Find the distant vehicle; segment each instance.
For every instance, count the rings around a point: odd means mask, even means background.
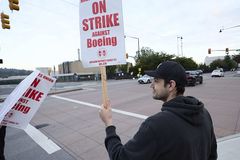
[[[203,74],[203,71],[199,69],[200,70],[194,70],[200,74]]]
[[[240,75],[240,68],[237,68],[236,73],[238,75]]]
[[[211,77],[224,77],[224,74],[223,69],[215,69],[217,70],[213,70],[211,74]]]
[[[215,70],[221,70],[219,71],[224,72],[223,68],[219,68]]]
[[[140,84],[144,84],[151,83],[152,79],[153,78],[147,75],[145,75],[139,78],[138,79],[138,83]]]
[[[185,74],[186,72],[187,83],[188,87],[190,85],[195,86],[197,83],[202,84],[203,83],[203,79],[202,74],[201,74],[197,71],[186,71]]]

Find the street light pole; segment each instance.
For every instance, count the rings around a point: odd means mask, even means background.
[[[179,47],[178,36],[177,37],[177,56],[179,56]]]
[[[177,53],[179,57],[179,43],[178,39],[180,38],[181,42],[181,54],[183,58],[183,42],[182,41],[183,37],[181,36],[177,36]]]
[[[183,58],[183,41],[182,40],[183,38],[181,36],[181,52]]]
[[[78,61],[80,61],[80,49],[78,48],[77,52],[78,50]]]
[[[223,28],[219,30],[219,33],[223,32],[223,30],[225,30],[235,28],[240,27],[240,25],[236,25],[236,26],[229,27],[227,28]]]
[[[138,54],[140,54],[140,41],[138,37],[130,36],[125,35],[124,37],[129,37],[130,38],[137,39],[138,43]]]

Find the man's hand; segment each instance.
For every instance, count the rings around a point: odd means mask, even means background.
[[[109,99],[106,104],[105,106],[104,103],[101,107],[101,109],[99,111],[99,115],[102,120],[105,124],[106,128],[107,127],[112,125],[112,114],[111,107]]]

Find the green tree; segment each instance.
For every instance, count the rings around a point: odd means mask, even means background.
[[[240,63],[240,54],[236,55],[233,55],[233,59],[236,63]]]
[[[205,64],[199,64],[198,67],[198,69],[202,70],[205,74],[206,73],[211,72],[210,66],[208,66]]]
[[[144,71],[149,70],[153,70],[161,63],[165,61],[170,60],[178,62],[183,65],[183,67],[187,70],[191,70],[196,69],[198,68],[198,64],[191,58],[183,57],[177,57],[173,54],[169,54],[162,52],[156,52],[150,48],[146,47],[141,48],[141,52],[135,56],[136,65],[135,66],[130,68],[129,71],[134,73],[134,75],[137,75],[139,72],[139,68],[141,68],[141,70],[140,74],[144,74]]]
[[[128,70],[128,65],[131,66],[131,63],[126,63],[128,64],[119,65],[107,66],[106,69],[106,73],[109,79],[114,78],[116,75],[116,73],[121,72],[126,73],[130,72]]]
[[[219,68],[224,68],[225,67],[225,63],[224,60],[218,59],[216,60],[215,60],[211,63],[210,64],[210,69],[213,70]]]
[[[165,61],[170,60],[174,57],[174,55],[170,55],[162,52],[156,52],[153,50],[147,47],[146,48],[142,48],[140,54],[137,54],[136,58],[135,56],[136,65],[134,69],[133,70],[138,73],[138,68],[141,68],[141,73],[144,73],[145,70],[151,70],[155,69],[158,65],[160,63]]]
[[[194,70],[198,68],[198,64],[191,58],[183,57],[177,57],[173,60],[181,64],[185,69],[186,70]]]
[[[128,71],[127,72],[128,67],[127,64],[123,64],[125,65],[118,65],[117,68],[118,71],[121,72],[127,73]]]
[[[109,74],[114,74],[116,71],[117,66],[115,65],[111,66],[107,66],[106,69],[106,73]]]
[[[224,69],[226,70],[230,70],[237,67],[237,63],[232,59],[231,58],[229,55],[226,55],[224,58],[224,65],[225,63]]]
[[[106,73],[108,77],[113,77],[111,76],[115,75],[117,66],[115,65],[111,66],[107,66],[106,69]]]

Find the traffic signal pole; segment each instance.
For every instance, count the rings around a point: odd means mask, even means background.
[[[231,51],[240,51],[240,49],[232,49],[226,48],[225,50],[212,50],[210,47],[208,50],[208,54],[211,54],[212,52],[212,51],[216,52],[214,51],[222,51],[220,52],[225,51],[225,52],[228,56],[230,50]]]

